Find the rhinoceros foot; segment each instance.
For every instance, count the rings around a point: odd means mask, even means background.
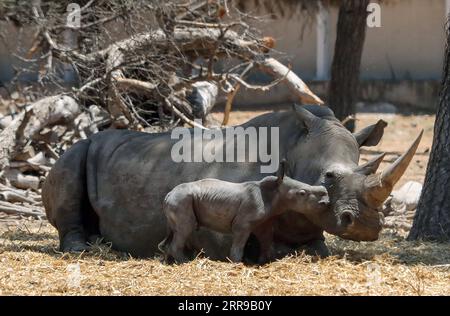
[[[305,245],[305,252],[307,255],[316,256],[323,258],[330,256],[330,252],[324,241],[319,239],[317,239],[311,241]]]
[[[79,253],[85,251],[89,251],[90,248],[88,244],[86,244],[85,239],[79,234],[67,234],[62,240],[60,244],[60,251],[64,252],[75,253]]]
[[[319,239],[313,239],[304,244],[300,245],[288,245],[281,243],[275,244],[275,251],[274,258],[279,259],[289,255],[292,255],[304,252],[307,255],[321,258],[325,258],[330,256],[330,252],[327,246],[324,241],[325,240]]]
[[[72,242],[74,243],[63,245],[62,244],[61,251],[63,252],[74,253],[78,253],[82,252],[87,251],[89,250],[89,246],[86,244],[85,244],[78,242]]]

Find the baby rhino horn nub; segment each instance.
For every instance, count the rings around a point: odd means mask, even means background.
[[[368,194],[369,200],[368,202],[373,206],[378,207],[388,198],[394,186],[402,176],[410,163],[417,149],[423,134],[423,129],[412,144],[409,149],[392,164],[380,173],[375,174],[368,177],[366,183],[366,187]]]

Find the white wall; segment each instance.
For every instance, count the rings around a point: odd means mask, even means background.
[[[439,79],[441,75],[444,46],[444,27],[446,11],[450,9],[450,0],[398,0],[381,4],[381,18],[382,28],[368,28],[367,30],[362,62],[361,74],[364,79],[392,79],[395,75],[395,79]],[[307,24],[302,38],[301,29],[306,18],[297,12],[290,17],[279,16],[274,20],[262,26],[264,34],[274,36],[277,41],[276,48],[287,53],[295,71],[303,78],[307,80],[316,79],[317,68],[317,32],[315,22]],[[338,12],[338,7],[331,7],[329,17],[330,31],[329,38],[331,42],[328,53],[330,66],[333,54]],[[269,13],[261,6],[255,9],[258,14],[265,15]]]
[[[390,63],[397,79],[438,79],[441,75],[444,50],[445,35],[444,29],[446,6],[446,0],[402,0],[389,4],[382,5],[381,22],[382,28],[368,28],[367,31],[361,69],[363,78],[380,79],[392,79]]]

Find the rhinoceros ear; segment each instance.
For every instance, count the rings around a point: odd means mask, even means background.
[[[280,163],[280,165],[277,174],[277,183],[278,185],[282,183],[283,180],[285,175],[286,165],[286,161],[284,158]]]
[[[314,124],[320,121],[320,118],[316,116],[309,111],[303,107],[296,104],[293,104],[293,109],[302,125],[304,125],[309,131],[314,125]]]
[[[376,124],[372,125],[369,126],[353,134],[357,141],[360,147],[363,146],[375,146],[378,144],[382,137],[384,133],[384,128],[388,125],[386,124],[388,123],[383,120],[379,120]]]

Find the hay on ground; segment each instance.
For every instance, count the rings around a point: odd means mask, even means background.
[[[104,244],[95,246],[95,251],[78,255],[61,254],[57,251],[58,241],[56,230],[47,223],[34,220],[21,220],[19,224],[0,229],[0,295],[450,295],[450,244],[408,242],[398,236],[383,236],[381,240],[370,243],[346,241],[327,235],[327,242],[333,254],[330,258],[319,260],[301,253],[263,266],[248,266],[200,258],[183,265],[166,265],[157,258],[144,260],[132,258],[126,254],[114,251]]]

